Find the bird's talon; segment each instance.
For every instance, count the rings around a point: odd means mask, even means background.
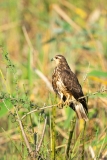
[[[64,103],[65,106],[69,106],[70,103],[68,101]]]
[[[58,104],[58,108],[61,109],[63,108],[63,102],[59,102]]]

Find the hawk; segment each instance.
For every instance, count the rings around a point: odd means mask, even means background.
[[[63,106],[64,105],[69,105],[69,107],[73,109],[76,113],[78,118],[80,119],[84,119],[86,121],[88,120],[87,113],[88,115],[88,110],[86,100],[85,98],[80,98],[84,96],[81,85],[80,85],[78,80],[76,76],[71,70],[64,56],[60,55],[56,55],[55,57],[50,60],[56,62],[56,66],[53,73],[52,78],[52,83],[53,89],[58,96],[60,97],[61,101],[60,100],[59,105]],[[73,96],[76,100],[75,104],[74,101],[72,103],[72,98]]]

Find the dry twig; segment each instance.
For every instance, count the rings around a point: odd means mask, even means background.
[[[36,150],[36,152],[39,152],[40,148],[41,147],[44,136],[45,130],[46,128],[47,118],[46,116],[45,121],[42,134],[40,141]]]
[[[35,73],[45,82],[50,91],[53,91],[52,86],[48,79],[47,78],[40,70],[36,69],[35,68]]]
[[[30,156],[31,156],[32,159],[33,157],[33,153],[30,145],[26,135],[24,131],[23,126],[18,113],[17,109],[16,107],[16,112],[18,120],[17,120],[19,124],[22,134],[24,140],[27,148]]]
[[[75,30],[80,31],[81,28],[66,14],[59,6],[60,5],[54,4],[52,6],[55,11],[68,23],[72,26]]]

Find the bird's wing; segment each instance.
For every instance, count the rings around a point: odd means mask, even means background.
[[[78,100],[79,98],[84,96],[81,85],[80,85],[78,80],[75,74],[70,70],[63,70],[61,76],[61,80],[62,78],[63,83],[65,86],[68,92],[72,94],[75,99],[79,101],[81,103],[82,103],[87,113],[88,113],[87,104],[86,105],[86,100],[87,99],[83,98],[79,100]]]
[[[56,84],[58,80],[58,75],[57,77],[56,71],[52,76],[52,83],[53,89],[55,92],[55,93],[59,95],[57,85]]]
[[[72,70],[63,70],[61,76],[61,80],[62,78],[63,83],[68,91],[71,92],[71,93],[74,97],[76,99],[81,98],[79,97],[83,96],[83,94],[81,86],[79,83],[77,78],[73,72],[70,71]]]

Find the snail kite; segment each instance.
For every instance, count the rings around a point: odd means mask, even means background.
[[[88,115],[88,110],[86,100],[85,98],[80,98],[84,96],[81,85],[80,85],[78,80],[76,76],[71,70],[64,56],[60,55],[57,55],[51,60],[56,62],[56,66],[53,73],[52,78],[52,83],[53,89],[58,96],[60,97],[61,101],[59,102],[59,106],[69,105],[69,107],[73,109],[76,113],[78,118],[80,119],[84,119],[86,121],[88,120],[87,113]],[[76,101],[75,102],[71,100],[73,96]]]

